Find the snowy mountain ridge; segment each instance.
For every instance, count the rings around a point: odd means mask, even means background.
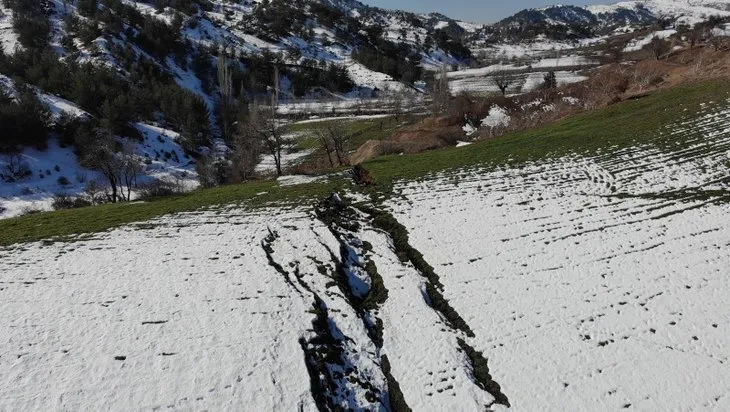
[[[525,9],[485,29],[486,36],[491,37],[493,41],[508,40],[515,42],[530,36],[545,35],[556,40],[568,38],[578,39],[601,35],[609,35],[618,29],[653,24],[664,21],[674,24],[692,25],[706,20],[713,16],[722,17],[730,16],[730,0],[644,0],[642,1],[624,1],[611,4],[582,6],[556,5],[540,8]]]

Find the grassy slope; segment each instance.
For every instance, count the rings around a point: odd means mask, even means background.
[[[430,172],[477,164],[500,164],[511,163],[516,165],[525,161],[561,156],[572,153],[590,155],[600,149],[628,147],[636,143],[670,144],[656,139],[660,130],[668,124],[692,118],[701,110],[700,104],[712,101],[720,102],[730,98],[730,84],[723,80],[687,85],[658,93],[641,99],[617,104],[601,110],[573,116],[557,123],[533,130],[508,135],[463,148],[450,148],[408,156],[389,156],[376,159],[368,163],[367,167],[377,181],[418,178]]]
[[[452,148],[405,156],[388,156],[368,162],[366,166],[384,191],[393,180],[418,178],[430,173],[447,169],[480,164],[518,164],[525,161],[571,153],[590,154],[602,148],[630,146],[636,142],[653,141],[664,125],[692,116],[700,110],[700,103],[725,101],[730,95],[730,85],[724,80],[684,86],[641,99],[615,105],[605,109],[572,117],[552,125],[527,132],[517,133],[461,148]],[[252,206],[307,199],[313,200],[340,189],[347,183],[341,179],[333,179],[325,183],[318,183],[289,187],[279,187],[276,182],[257,182],[197,191],[187,195],[147,203],[110,205],[40,214],[0,221],[0,246],[76,234],[97,232],[129,223],[147,220],[163,215],[221,205],[239,203]]]
[[[332,180],[326,183],[309,184],[289,187],[280,187],[276,181],[264,181],[238,185],[232,185],[209,189],[203,189],[183,195],[144,203],[126,204],[122,203],[36,214],[0,221],[0,246],[6,246],[16,243],[102,231],[129,223],[142,221],[168,214],[224,205],[241,203],[251,207],[275,203],[280,204],[297,201],[303,198],[323,197],[342,186],[342,180]]]

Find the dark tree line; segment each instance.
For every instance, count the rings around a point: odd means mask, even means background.
[[[50,125],[50,114],[48,110],[37,98],[33,90],[20,84],[15,84],[14,97],[0,86],[0,131],[0,152],[11,152],[21,146],[45,147]]]
[[[404,42],[397,44],[387,40],[382,35],[382,28],[374,26],[369,29],[367,36],[361,39],[357,48],[352,54],[352,58],[371,70],[385,73],[396,79],[407,83],[411,83],[421,79],[423,74],[423,70],[421,66],[421,56],[419,52]]]
[[[0,54],[0,72],[17,80],[16,85],[29,84],[44,92],[57,95],[73,102],[92,115],[95,124],[109,134],[135,136],[136,132],[129,122],[150,119],[157,112],[174,128],[181,131],[191,149],[209,142],[209,115],[207,106],[200,97],[176,85],[174,79],[157,63],[135,52],[130,45],[122,46],[114,42],[107,42],[115,58],[126,71],[125,75],[104,66],[76,63],[74,46],[68,48],[72,58],[62,60],[48,45],[48,34],[39,34],[30,41],[22,40],[24,48],[10,55]],[[64,25],[68,34],[83,37],[84,32],[103,21],[106,32],[113,28],[121,32],[110,32],[110,36],[136,31],[134,39],[139,45],[148,48],[151,54],[166,55],[173,52],[183,56],[182,61],[187,66],[188,48],[179,40],[179,30],[145,16],[118,0],[78,0],[78,12],[88,18],[84,21],[71,14],[67,15]],[[39,22],[27,26],[34,27],[47,23],[48,4],[41,0],[3,0],[13,11],[13,21],[17,24],[28,19]],[[16,143],[28,141],[35,145],[44,133],[34,134],[34,139],[24,139],[11,128],[3,140]],[[172,0],[166,5],[182,8],[189,12],[206,1],[178,1]],[[65,133],[67,143],[82,144],[78,149],[84,151],[86,145],[93,144],[93,139],[84,138],[75,140],[67,137],[72,133]],[[104,34],[97,28],[88,33],[89,41]],[[14,103],[5,104],[5,113],[10,113]],[[70,46],[73,41],[61,42]],[[41,125],[48,122],[38,121]]]

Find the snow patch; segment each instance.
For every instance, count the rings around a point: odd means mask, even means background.
[[[491,128],[508,126],[511,120],[508,111],[504,108],[500,106],[491,106],[489,113],[485,118],[481,120],[482,127],[486,127]]]

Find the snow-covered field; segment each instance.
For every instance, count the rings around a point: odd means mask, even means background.
[[[728,298],[730,263],[730,202],[728,176],[730,160],[729,111],[710,113],[698,122],[676,125],[665,138],[671,139],[698,129],[705,131],[703,140],[686,142],[668,152],[644,147],[587,158],[569,158],[532,164],[520,169],[504,168],[492,172],[474,171],[447,173],[426,182],[404,183],[399,188],[402,198],[390,201],[389,207],[410,232],[412,243],[439,273],[452,306],[474,327],[478,349],[488,354],[492,375],[502,386],[516,411],[547,407],[552,410],[611,410],[630,407],[642,410],[727,410],[730,406],[730,353],[730,302]]]
[[[311,303],[301,298],[293,287],[269,265],[260,243],[268,228],[303,220],[301,213],[275,213],[230,211],[225,214],[192,214],[150,223],[160,225],[147,231],[133,226],[99,236],[97,240],[48,246],[32,245],[26,254],[3,254],[0,263],[3,322],[0,328],[0,410],[119,410],[168,408],[201,410],[244,409],[255,406],[257,410],[312,410],[313,401],[309,395],[308,376],[299,341],[311,324]]]
[[[497,94],[501,92],[489,75],[478,75],[473,76],[467,76],[455,77],[449,81],[450,91],[455,94],[465,92],[481,94],[487,93],[492,94]],[[525,93],[536,90],[544,83],[544,79],[547,73],[542,71],[532,71],[528,73],[515,72],[513,76],[515,80],[508,89],[508,93]],[[559,86],[585,81],[589,78],[582,75],[575,71],[556,71],[555,74]]]
[[[435,405],[477,409],[493,399],[472,381],[470,369],[456,341],[458,336],[422,298],[424,279],[413,267],[403,264],[389,247],[389,239],[379,231],[365,230],[362,235],[376,250],[370,258],[380,269],[391,297],[377,310],[356,309],[355,298],[338,281],[337,266],[346,265],[352,284],[365,257],[363,241],[341,228],[329,228],[303,208],[288,210],[240,210],[186,214],[123,228],[79,242],[29,245],[0,254],[0,306],[7,321],[0,326],[0,409],[187,409],[316,410],[309,377],[325,372],[331,403],[349,409],[361,407],[384,411],[389,394],[380,356],[387,356],[409,404],[419,410]],[[367,290],[362,281],[352,290]],[[381,336],[377,337],[375,324],[380,324]],[[349,252],[340,258],[340,248]]]
[[[509,59],[501,55],[493,57],[502,62],[484,67],[448,72],[447,76],[452,93],[470,92],[475,93],[499,93],[500,91],[492,79],[496,73],[508,75],[512,80],[508,89],[511,93],[528,92],[533,91],[543,84],[545,75],[550,71],[555,72],[559,86],[583,81],[588,78],[580,74],[581,70],[599,65],[597,60],[583,56],[552,51],[543,51],[534,55],[529,54],[528,50],[523,50],[525,54],[519,55],[519,59],[508,63]],[[517,49],[512,51],[518,53]]]
[[[730,406],[729,332],[730,206],[728,171],[730,160],[730,109],[714,103],[697,119],[669,125],[657,140],[640,146],[539,161],[517,166],[495,165],[444,172],[417,181],[396,183],[393,197],[375,205],[362,195],[350,194],[366,206],[350,206],[335,196],[313,208],[308,204],[261,209],[234,207],[164,217],[69,242],[41,242],[0,249],[0,410],[182,409],[187,410],[315,410],[319,407],[388,410],[391,402],[404,401],[414,410],[505,410],[508,402],[514,410],[727,410]],[[408,250],[383,214],[389,213],[409,231]],[[489,362],[489,378],[484,373],[485,357]]]

